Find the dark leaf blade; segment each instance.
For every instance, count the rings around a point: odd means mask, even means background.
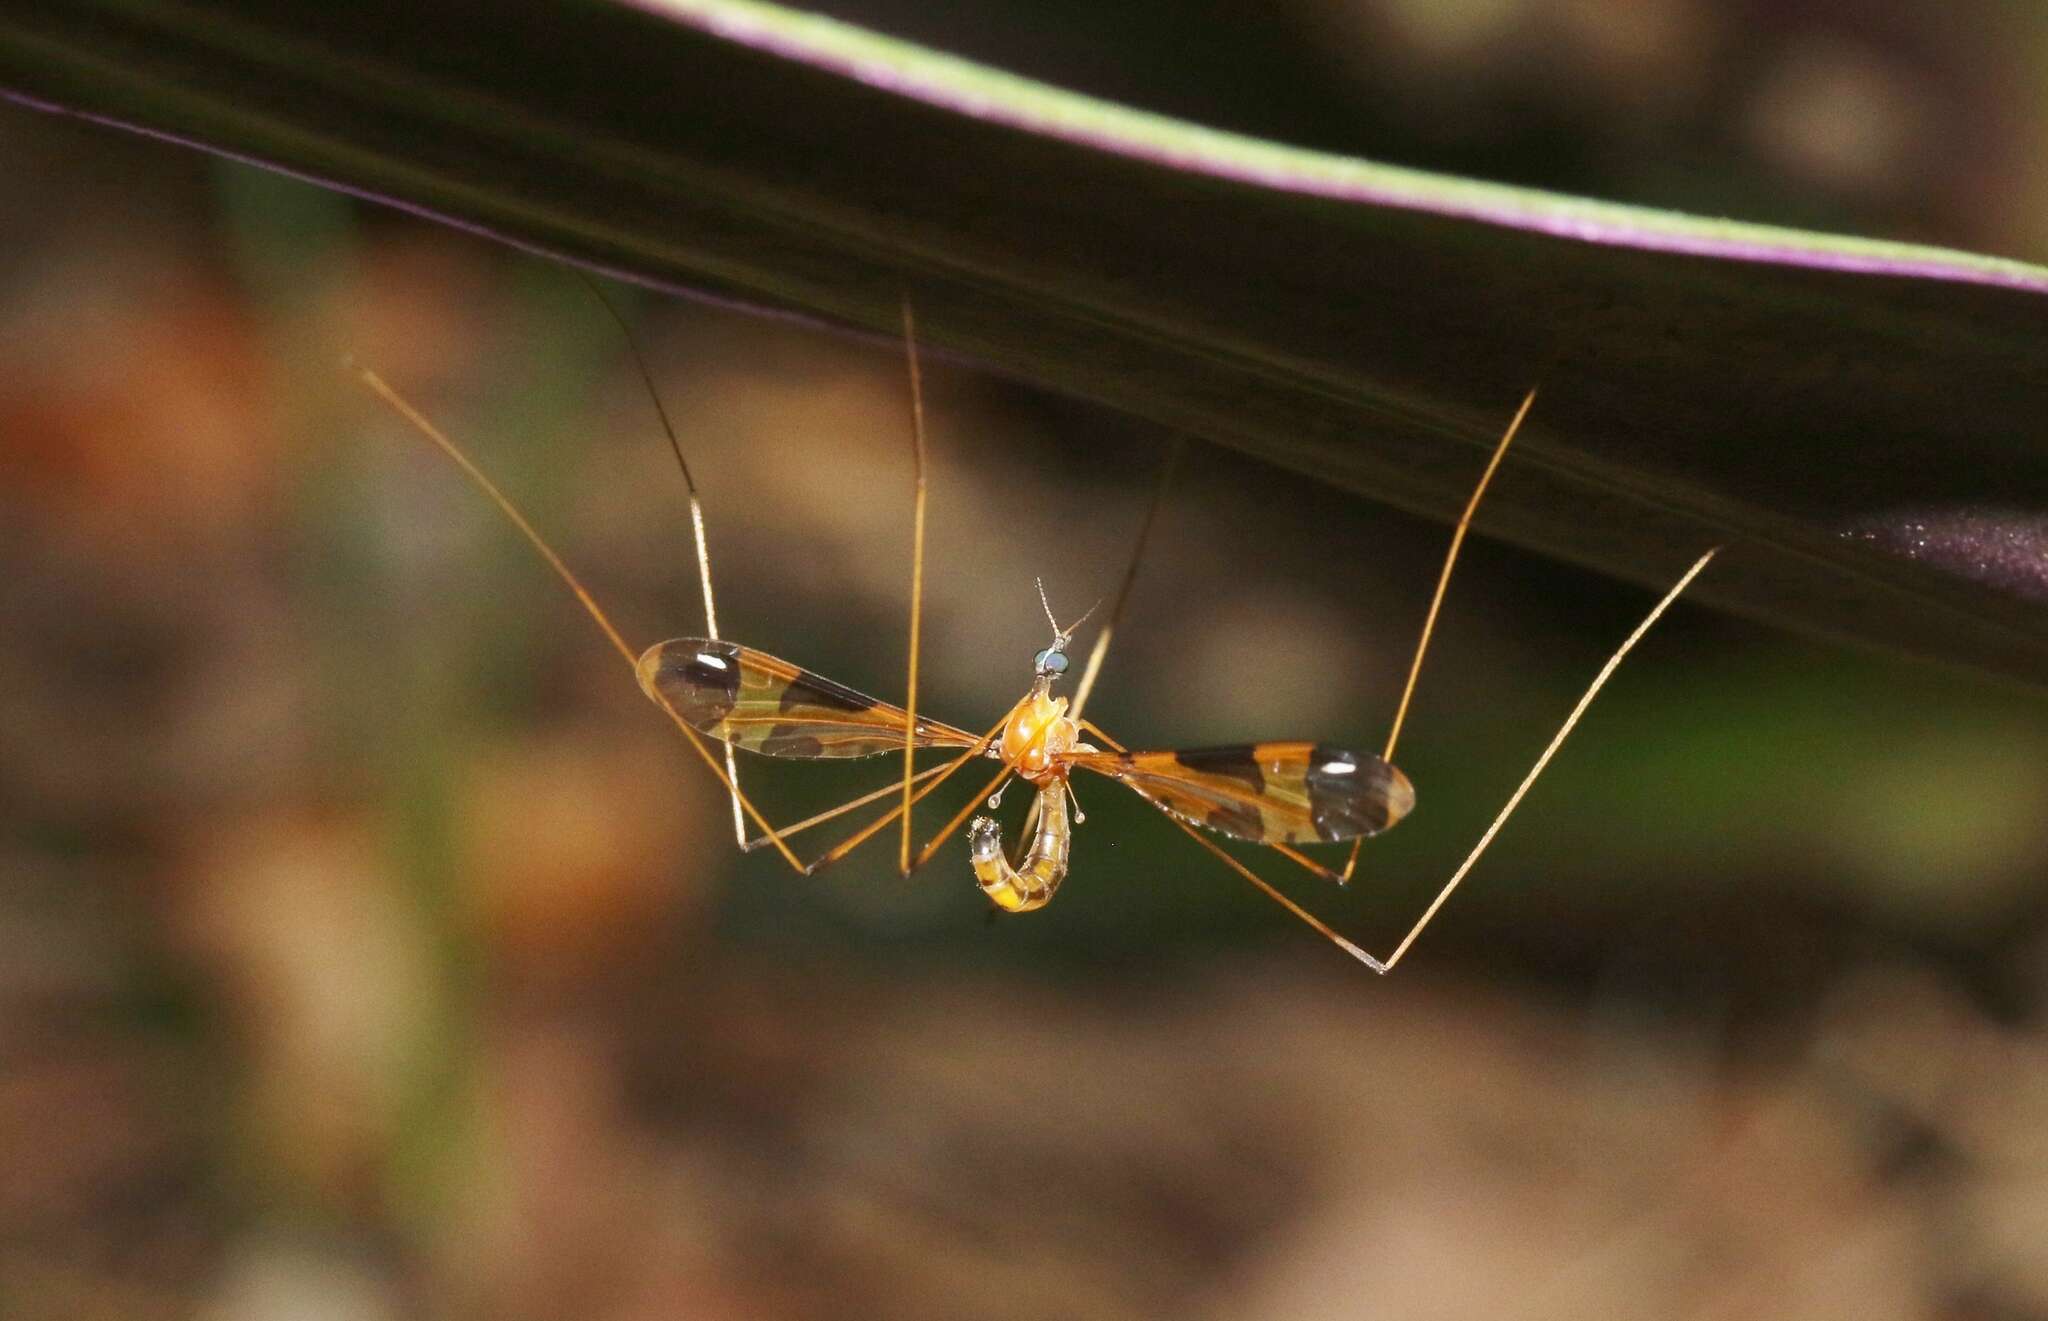
[[[1481,518],[1481,531],[1649,585],[1661,585],[1708,544],[1731,544],[1694,596],[1762,619],[2043,684],[2048,670],[2048,272],[2022,263],[1611,206],[1288,150],[1066,95],[820,19],[753,3],[315,8],[237,0],[204,8],[51,0],[0,13],[0,85],[25,102],[81,112],[270,164],[664,287],[707,291],[887,332],[907,289],[934,343],[1439,519],[1453,517],[1517,396],[1539,378],[1545,391]]]

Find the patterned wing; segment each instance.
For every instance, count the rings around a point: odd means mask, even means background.
[[[1378,833],[1400,820],[1414,805],[1414,788],[1400,770],[1375,756],[1311,742],[1271,742],[1200,749],[1128,752],[1083,752],[1069,757],[1069,763],[1118,779],[1165,811],[1187,822],[1248,842],[1302,844],[1337,842]]]
[[[855,758],[899,751],[903,745],[905,711],[763,652],[722,641],[687,638],[661,642],[645,651],[637,666],[640,683],[646,693],[701,733],[754,753],[791,758]],[[939,722],[919,718],[915,742],[921,747],[970,747],[977,736]]]

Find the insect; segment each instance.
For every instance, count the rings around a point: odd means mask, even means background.
[[[1211,854],[1351,956],[1380,974],[1397,965],[1485,851],[1620,663],[1719,551],[1711,548],[1691,565],[1611,655],[1491,824],[1398,945],[1382,960],[1339,933],[1211,839],[1210,834],[1259,845],[1327,880],[1349,881],[1364,840],[1398,823],[1415,804],[1415,789],[1392,759],[1460,548],[1483,496],[1536,398],[1531,389],[1506,427],[1454,530],[1384,748],[1378,755],[1311,741],[1260,742],[1198,749],[1130,750],[1082,713],[1132,585],[1173,465],[1169,460],[1112,609],[1100,629],[1072,700],[1051,691],[1069,668],[1068,650],[1083,618],[1062,628],[1039,585],[1053,641],[1033,657],[1029,689],[980,735],[917,713],[926,503],[925,429],[914,319],[905,302],[903,332],[910,388],[914,467],[909,665],[903,706],[883,702],[777,657],[718,637],[701,502],[665,409],[661,417],[688,489],[709,636],[672,639],[637,652],[544,538],[465,452],[368,368],[353,367],[360,381],[452,460],[530,542],[635,672],[641,689],[666,715],[729,793],[740,848],[770,847],[806,874],[835,862],[893,823],[900,823],[899,867],[906,875],[927,862],[965,824],[970,868],[981,891],[1001,910],[1026,913],[1050,903],[1069,871],[1074,828],[1083,821],[1068,780],[1086,770],[1129,786]],[[741,789],[733,749],[774,758],[835,759],[903,754],[903,775],[898,782],[791,825],[772,827]],[[915,805],[970,762],[999,762],[997,772],[922,848],[913,853],[911,821]],[[799,860],[787,841],[793,835],[891,795],[900,801],[807,864]],[[996,818],[972,813],[985,801],[993,810],[1012,776],[1032,785],[1034,797],[1015,858],[1006,852]],[[1300,846],[1351,843],[1341,871],[1316,862]],[[941,765],[915,769],[919,748],[953,753]],[[635,345],[632,351],[652,393],[652,377]],[[748,819],[763,833],[749,840]],[[706,741],[722,743],[722,760]]]

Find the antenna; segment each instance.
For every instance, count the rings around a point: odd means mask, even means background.
[[[1034,579],[1044,612],[1054,632],[1056,638],[1065,638],[1051,610],[1043,584],[1042,577]]]
[[[1081,625],[1089,619],[1107,598],[1107,594],[1098,598],[1084,613],[1064,629],[1059,625],[1051,610],[1043,584],[1042,578],[1034,578],[1044,612],[1055,634],[1057,645],[1062,649]]]

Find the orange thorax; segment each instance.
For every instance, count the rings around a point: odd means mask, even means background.
[[[1000,756],[1028,781],[1041,785],[1053,779],[1065,777],[1065,765],[1057,760],[1073,749],[1078,741],[1077,725],[1065,715],[1068,704],[1067,697],[1050,698],[1042,681],[1013,714],[1002,735]]]

